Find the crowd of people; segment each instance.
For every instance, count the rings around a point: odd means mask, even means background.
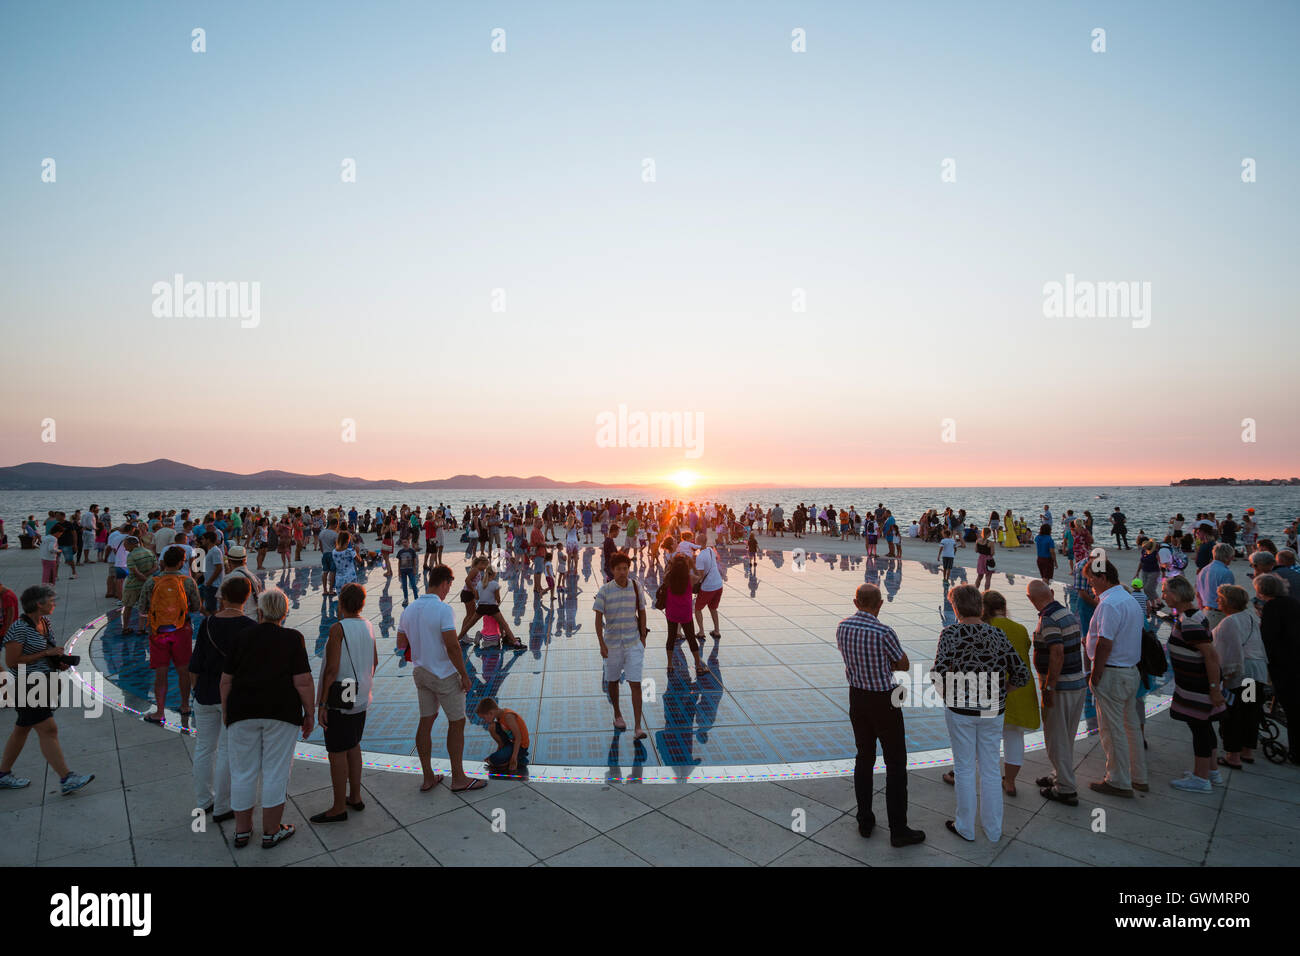
[[[237,848],[251,841],[253,807],[262,806],[262,846],[275,847],[295,832],[282,818],[295,743],[321,726],[331,771],[333,802],[310,820],[320,826],[362,811],[361,747],[379,654],[361,580],[369,568],[400,579],[403,597],[396,645],[410,664],[420,715],[413,734],[427,792],[445,781],[433,768],[432,728],[443,715],[452,792],[482,789],[488,781],[465,773],[469,643],[522,648],[501,608],[500,575],[510,572],[541,596],[575,592],[581,547],[599,545],[601,584],[594,596],[595,630],[614,729],[629,730],[619,687],[628,682],[634,740],[646,739],[641,690],[652,610],[663,612],[669,672],[684,641],[694,677],[708,676],[707,646],[722,639],[723,571],[734,544],[753,566],[759,561],[758,535],[860,537],[870,558],[883,538],[888,558],[901,557],[904,537],[934,543],[946,587],[959,547],[975,546],[977,581],[947,589],[953,620],[940,633],[930,674],[941,695],[953,755],[954,817],[946,825],[960,840],[975,840],[976,814],[988,840],[1001,838],[1003,797],[1016,795],[1027,735],[1041,726],[1052,772],[1035,780],[1041,798],[1077,806],[1073,748],[1080,720],[1096,724],[1107,769],[1091,790],[1123,798],[1148,789],[1143,697],[1172,669],[1172,717],[1187,724],[1192,738],[1191,768],[1171,786],[1189,792],[1210,793],[1223,771],[1254,763],[1264,700],[1271,696],[1282,714],[1300,709],[1300,596],[1293,523],[1282,548],[1259,533],[1254,517],[1175,516],[1160,540],[1138,533],[1139,573],[1128,585],[1095,540],[1092,514],[1067,512],[1058,539],[1051,510],[1045,504],[1035,533],[1010,510],[994,512],[981,528],[961,509],[928,510],[905,531],[882,502],[873,510],[810,506],[735,509],[716,502],[603,500],[448,507],[233,509],[125,514],[119,522],[97,504],[71,514],[51,511],[42,531],[30,518],[23,532],[41,551],[42,581],[18,594],[0,584],[6,666],[49,675],[70,665],[50,623],[60,565],[108,564],[105,596],[119,602],[122,634],[146,637],[155,683],[150,723],[164,723],[171,671],[178,675],[181,728],[198,732],[193,775],[196,806],[234,824]],[[871,779],[878,744],[886,765],[886,810],[893,845],[917,844],[925,835],[907,825],[905,718],[894,673],[911,667],[892,628],[881,620],[882,593],[868,582],[853,595],[854,612],[835,631],[849,686],[850,717],[857,746],[858,824],[863,837],[875,828]],[[322,590],[338,604],[314,675],[302,633],[286,625],[290,599],[261,572],[272,553],[283,568],[319,560]],[[0,790],[27,786],[12,768],[31,731],[68,794],[94,779],[71,770],[60,751],[53,708],[22,708],[0,760]],[[494,741],[488,771],[525,774],[531,737],[523,717],[493,697],[481,697],[473,712]],[[1005,596],[991,588],[998,550],[1036,547],[1038,575],[1025,594],[1038,613],[1032,630],[1009,618]],[[459,626],[451,595],[457,576],[448,562],[446,534],[458,532],[465,562]],[[1108,518],[1116,549],[1129,549],[1126,517],[1118,506]],[[1059,601],[1051,587],[1060,557],[1072,580]],[[1251,567],[1251,589],[1237,585],[1231,565],[1243,557]],[[651,571],[660,582],[651,594],[641,582]]]

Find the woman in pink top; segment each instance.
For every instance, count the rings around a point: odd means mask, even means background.
[[[694,658],[696,676],[705,676],[709,671],[701,659],[695,631],[692,586],[692,573],[689,559],[683,553],[673,556],[667,568],[663,587],[666,601],[665,612],[668,630],[667,646],[668,670],[673,671],[673,656],[678,637],[678,629],[682,628]]]

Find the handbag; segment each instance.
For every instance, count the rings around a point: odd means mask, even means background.
[[[352,710],[356,702],[358,683],[355,673],[355,665],[351,658],[346,636],[346,628],[342,628],[342,622],[339,622],[343,632],[343,641],[353,676],[346,680],[336,680],[330,684],[327,697],[327,708],[331,710],[346,711]]]
[[[996,567],[996,562],[994,558],[990,557],[985,565],[988,570],[994,570]]]

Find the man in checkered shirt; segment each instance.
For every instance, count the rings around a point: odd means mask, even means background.
[[[875,585],[863,584],[858,587],[854,601],[857,612],[837,626],[836,642],[845,663],[850,705],[849,712],[857,748],[854,781],[858,804],[857,815],[860,836],[869,837],[875,825],[875,816],[871,808],[876,747],[879,739],[886,766],[886,803],[892,846],[900,847],[923,842],[925,832],[907,827],[907,759],[902,708],[894,698],[894,671],[908,671],[910,664],[894,630],[877,619],[882,602],[881,592]]]

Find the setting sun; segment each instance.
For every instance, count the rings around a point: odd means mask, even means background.
[[[681,488],[688,488],[697,483],[699,477],[695,472],[688,470],[679,470],[670,477],[671,482]]]

